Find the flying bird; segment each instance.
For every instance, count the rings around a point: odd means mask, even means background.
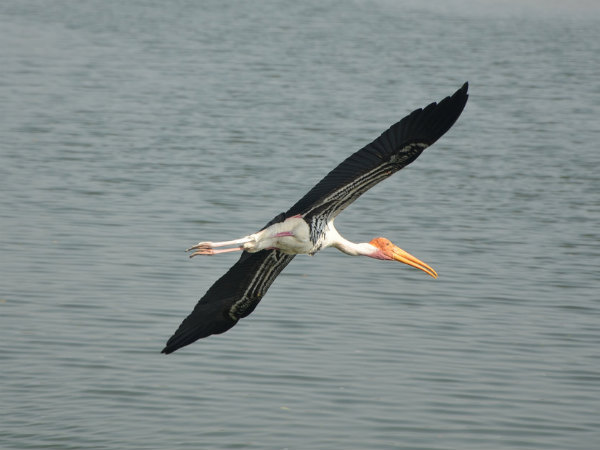
[[[380,236],[367,243],[353,243],[342,237],[334,227],[334,220],[338,214],[370,188],[412,162],[428,147],[434,143],[451,128],[465,107],[468,97],[468,83],[465,84],[451,96],[414,111],[392,126],[371,143],[347,158],[327,175],[285,213],[279,214],[258,231],[238,239],[219,242],[201,242],[187,250],[193,252],[190,256],[218,254],[242,250],[241,257],[206,293],[168,341],[162,352],[168,354],[209,335],[224,333],[253,311],[275,279],[297,254],[314,254],[323,248],[334,247],[349,255],[362,255],[377,259],[398,261],[414,267],[437,279],[437,274],[430,266]]]

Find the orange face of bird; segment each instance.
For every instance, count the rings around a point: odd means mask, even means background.
[[[434,278],[437,278],[437,272],[427,264],[407,252],[396,246],[386,238],[378,237],[369,242],[380,251],[372,257],[380,259],[385,259],[398,261],[421,270],[425,272]]]

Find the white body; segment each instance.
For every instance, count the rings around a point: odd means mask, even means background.
[[[309,254],[313,246],[310,237],[310,232],[308,224],[301,217],[291,217],[282,222],[274,224],[263,230],[243,238],[248,240],[242,244],[244,250],[252,253],[266,249],[276,248],[287,254]]]
[[[310,229],[305,220],[300,217],[291,217],[282,222],[274,224],[260,232],[247,236],[248,241],[243,243],[242,248],[251,253],[270,248],[276,248],[287,254],[313,254],[323,248],[334,247],[349,255],[370,255],[377,251],[375,247],[368,243],[357,244],[349,241],[342,237],[333,225],[333,220],[327,223],[322,237],[315,245],[310,239]]]

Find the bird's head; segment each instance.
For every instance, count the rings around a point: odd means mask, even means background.
[[[434,278],[437,278],[437,272],[427,264],[405,251],[395,245],[387,239],[382,237],[378,237],[369,242],[370,245],[376,248],[375,252],[369,255],[370,257],[383,260],[395,260],[419,269],[425,272]]]

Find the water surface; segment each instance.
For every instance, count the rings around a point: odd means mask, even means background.
[[[594,449],[600,441],[599,167],[600,113],[600,13],[591,3],[575,2],[568,9],[553,3],[397,2],[383,0],[344,2],[124,2],[4,1],[0,7],[0,147],[0,328],[2,373],[0,395],[0,447],[8,449],[232,449]],[[199,240],[235,238],[253,231],[290,206],[335,165],[412,110],[453,93],[466,79],[471,83],[471,99],[457,125],[413,164],[372,190],[341,215],[335,224],[347,238],[361,242],[382,235],[431,264],[441,276],[437,281],[407,267],[345,256],[331,249],[313,257],[298,257],[280,276],[255,312],[225,335],[208,338],[167,357],[158,352],[201,295],[237,259],[233,254],[189,261],[182,250]]]

